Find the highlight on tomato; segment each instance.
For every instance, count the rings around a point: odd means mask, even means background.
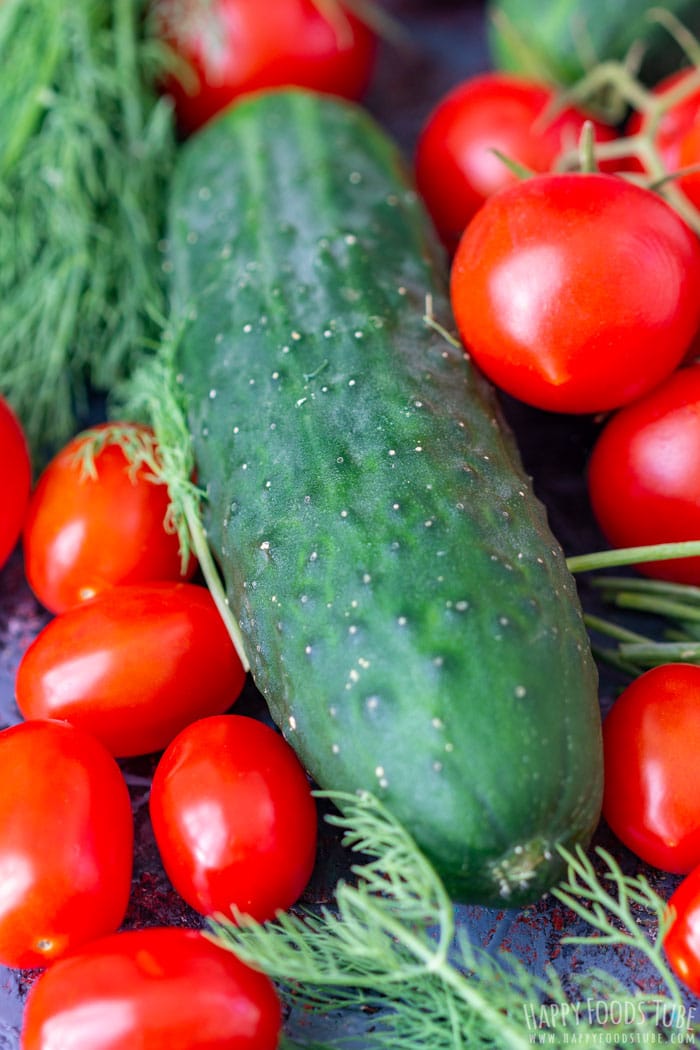
[[[358,101],[367,90],[375,65],[377,42],[376,31],[342,0],[320,3],[316,0],[276,0],[270,4],[255,0],[153,0],[154,21],[158,35],[169,45],[177,60],[162,89],[172,97],[178,124],[184,134],[191,134],[243,94],[267,88],[297,86]]]
[[[518,177],[503,157],[535,173],[549,173],[562,151],[577,149],[585,121],[590,120],[596,142],[608,141],[616,137],[615,130],[577,107],[560,105],[554,88],[524,76],[498,71],[489,71],[474,76],[453,87],[436,105],[425,122],[418,139],[415,160],[417,185],[445,245],[452,254],[465,227],[487,198],[497,191],[517,181]]]
[[[648,670],[632,681],[615,701],[603,724],[605,786],[602,813],[607,823],[620,841],[646,863],[669,873],[687,874],[700,863],[700,797],[697,790],[697,759],[700,752],[700,665],[669,663]]]
[[[92,939],[115,932],[125,917],[131,885],[133,842],[133,821],[128,788],[115,760],[98,740],[64,722],[31,720],[0,731],[0,925],[0,965],[21,968],[43,967]]]
[[[193,583],[156,583],[116,587],[51,619],[28,647],[18,665],[15,684],[16,702],[26,719],[62,719],[94,735],[116,757],[140,755],[162,750],[185,726],[199,718],[227,711],[239,697],[245,684],[245,670],[208,589]]]
[[[57,614],[115,585],[164,580],[191,579],[196,567],[191,557],[183,567],[178,537],[173,530],[166,527],[169,504],[168,488],[153,475],[159,452],[150,427],[135,423],[101,424],[72,438],[44,469],[31,496],[23,534],[25,572],[28,583],[39,601],[50,611]]]
[[[537,408],[562,413],[595,413],[615,409],[650,391],[679,365],[700,327],[700,239],[660,196],[619,176],[602,173],[565,173],[530,177],[491,196],[468,225],[460,241],[451,271],[451,299],[457,326],[468,353],[495,385],[514,397]]]
[[[700,995],[700,864],[687,875],[681,881],[670,897],[667,911],[670,922],[663,939],[664,950],[673,971],[694,994]]]
[[[277,731],[254,718],[232,714],[203,719],[186,727],[166,749],[154,773],[150,796],[151,823],[165,871],[178,894],[202,915],[231,914],[232,906],[261,922],[292,906],[302,894],[314,869],[317,839],[317,813],[309,781],[294,751]]]
[[[602,428],[593,447],[588,466],[588,488],[592,512],[611,546],[622,547],[700,539],[700,363],[680,368],[645,396],[614,413]],[[700,558],[680,558],[639,564],[638,571],[650,577],[688,584],[700,584]]]
[[[0,395],[0,455],[2,459],[4,473],[3,498],[0,507],[0,569],[5,565],[19,541],[29,500],[31,484],[31,466],[29,449],[22,425],[8,402]]]
[[[198,930],[162,927],[123,931],[94,941],[43,972],[31,987],[26,1000],[20,1046],[22,1050],[135,1050],[178,1050],[277,1050],[282,1024],[280,1001],[270,978],[244,964],[233,953],[213,943]]]

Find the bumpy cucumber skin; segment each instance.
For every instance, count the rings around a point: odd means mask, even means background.
[[[597,678],[573,580],[530,485],[491,388],[456,347],[424,319],[428,295],[436,320],[451,327],[444,260],[394,146],[363,111],[348,104],[291,89],[246,99],[183,148],[171,201],[170,253],[175,311],[187,315],[178,360],[199,475],[208,495],[208,529],[246,645],[252,674],[276,722],[320,786],[340,790],[368,789],[380,796],[417,839],[457,900],[511,907],[538,898],[564,870],[557,846],[588,842],[600,814],[602,767]]]

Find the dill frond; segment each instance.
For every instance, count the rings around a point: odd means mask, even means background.
[[[320,792],[339,808],[332,820],[343,830],[345,846],[361,858],[352,868],[353,881],[340,881],[333,906],[279,913],[276,919],[262,925],[237,912],[209,920],[208,937],[275,979],[284,997],[307,1017],[355,1012],[364,1049],[453,1050],[470,1047],[522,1050],[540,1041],[551,1046],[601,1046],[620,1042],[659,1043],[692,1041],[692,1033],[685,1028],[682,991],[663,959],[664,904],[643,878],[626,877],[610,854],[599,852],[603,875],[583,851],[565,855],[569,875],[554,894],[589,925],[591,933],[574,941],[630,948],[644,954],[666,991],[649,995],[601,969],[572,973],[565,984],[551,966],[538,975],[511,953],[491,953],[472,941],[464,925],[456,926],[452,906],[441,881],[407,833],[373,795]],[[657,936],[650,940],[639,910],[657,920]],[[339,1025],[339,1038],[325,1041],[328,1047],[343,1045],[343,1026]],[[603,1008],[615,1002],[616,1011]]]
[[[16,408],[35,454],[67,440],[86,407],[90,390],[108,392],[144,355],[155,330],[152,318],[165,307],[161,252],[165,191],[176,149],[170,105],[153,94],[149,83],[155,60],[154,43],[141,37],[144,0],[78,0],[67,6],[48,0],[7,0],[0,9],[0,214],[0,390]]]

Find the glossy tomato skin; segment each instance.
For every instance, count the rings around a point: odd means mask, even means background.
[[[692,870],[680,883],[668,901],[668,911],[673,914],[671,924],[664,937],[663,944],[666,955],[674,972],[694,994],[700,995],[700,865]]]
[[[128,790],[116,761],[95,738],[65,723],[31,720],[0,731],[0,870],[2,890],[0,905],[0,963],[9,967],[26,968],[43,967],[91,939],[114,932],[125,918],[132,872],[133,824]]]
[[[700,531],[700,368],[699,364],[680,368],[648,394],[615,413],[604,426],[594,445],[588,466],[588,488],[593,513],[612,546],[620,547],[699,539]],[[700,557],[638,564],[638,571],[651,577],[683,583],[700,584]]]
[[[188,76],[168,79],[165,89],[172,97],[179,126],[186,135],[192,133],[243,94],[259,90],[293,85],[356,100],[362,96],[367,88],[374,68],[377,45],[376,33],[348,8],[339,6],[337,24],[329,21],[314,0],[277,0],[271,5],[256,0],[216,0],[207,4],[201,0],[155,0],[155,13],[160,32],[188,68]]]
[[[605,785],[602,815],[618,838],[646,863],[669,873],[686,874],[700,863],[700,798],[697,791],[697,758],[700,747],[700,666],[687,664],[665,664],[645,672],[632,682],[617,699],[603,723]]]
[[[128,757],[162,750],[184,726],[206,715],[224,712],[237,700],[245,683],[245,671],[208,589],[192,583],[156,583],[114,588],[51,619],[30,645],[19,662],[15,686],[17,705],[26,719],[63,719],[95,735],[115,757]]]
[[[86,474],[79,455],[94,433],[107,428],[106,423],[74,437],[50,462],[40,476],[30,500],[23,536],[25,575],[35,595],[48,610],[57,614],[118,584],[191,578],[196,567],[192,558],[182,571],[178,537],[164,526],[170,498],[165,485],[154,482],[148,466],[131,467],[119,442],[109,439],[95,456],[95,475]],[[140,430],[150,438],[149,428],[131,424],[131,430]]]
[[[203,915],[230,914],[232,905],[261,922],[273,917],[277,909],[288,909],[299,897],[308,883],[314,865],[317,836],[317,814],[308,779],[293,750],[274,729],[248,716],[226,715],[199,720],[184,730],[167,748],[155,771],[150,798],[150,812],[154,833],[166,873],[182,898]]]
[[[491,196],[467,227],[455,255],[451,275],[451,300],[461,338],[476,363],[496,385],[519,400],[545,410],[567,413],[591,413],[615,409],[652,389],[681,362],[700,325],[700,240],[661,197],[614,174],[570,174],[534,176]]]
[[[2,507],[0,511],[0,569],[4,566],[19,540],[29,500],[31,483],[31,466],[28,446],[23,429],[16,415],[6,400],[0,396],[0,452],[4,472]]]
[[[561,151],[577,147],[587,114],[571,106],[553,111],[554,90],[536,81],[512,74],[494,71],[477,75],[457,85],[444,96],[429,115],[418,139],[415,162],[417,184],[446,247],[452,254],[466,225],[487,198],[497,191],[516,182],[519,178],[495,151],[535,173],[548,173]],[[592,120],[596,141],[607,141],[615,137],[614,129]]]
[[[53,965],[33,985],[27,998],[21,1040],[22,1050],[155,1050],[276,1050],[281,1030],[281,1008],[273,985],[266,976],[247,967],[231,953],[208,940],[198,931],[176,928],[156,927],[127,931],[99,939]]]

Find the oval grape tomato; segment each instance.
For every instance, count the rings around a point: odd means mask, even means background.
[[[132,868],[133,826],[130,800],[126,784],[116,761],[94,737],[63,722],[30,720],[0,731],[0,963],[12,968],[42,967],[88,941],[115,931],[124,919],[129,898]]]
[[[668,902],[669,914],[673,916],[663,940],[663,947],[674,972],[694,994],[700,995],[700,865],[692,870],[680,883],[671,896]]]
[[[614,548],[700,539],[700,368],[699,364],[680,368],[645,396],[622,408],[609,419],[596,439],[588,465],[588,488],[592,510],[605,536]],[[700,558],[681,558],[638,564],[639,573],[680,583],[700,584]]]
[[[178,536],[165,525],[170,500],[166,486],[154,480],[152,469],[143,455],[132,463],[125,452],[125,446],[158,457],[151,429],[137,424],[104,424],[76,436],[58,453],[42,472],[32,495],[23,532],[26,580],[39,600],[50,612],[59,613],[115,585],[191,578],[196,567],[192,558],[182,567]],[[85,468],[85,458],[89,447],[94,449],[92,472]]]
[[[25,718],[61,718],[97,736],[114,756],[125,757],[162,750],[184,726],[201,717],[225,711],[237,700],[245,683],[245,671],[208,589],[191,583],[158,583],[117,587],[52,619],[33,641],[20,661],[15,684],[17,704]]]
[[[199,931],[176,928],[158,927],[127,931],[99,939],[52,966],[34,983],[26,1000],[20,1050],[148,1050],[276,1050],[281,1030],[281,1010],[278,996],[270,980],[203,936]]]
[[[273,917],[276,911],[287,909],[299,898],[307,884],[314,866],[317,836],[317,815],[309,781],[295,753],[276,730],[248,716],[225,715],[201,720],[184,729],[163,754],[154,774],[150,798],[150,812],[154,833],[166,873],[180,896],[201,914],[230,913],[232,905],[262,922]]]
[[[621,842],[647,863],[667,872],[685,875],[700,863],[700,797],[697,791],[697,761],[700,750],[700,666],[688,664],[664,664],[643,673],[628,686],[615,702],[603,724],[605,786],[602,815]]]
[[[20,537],[30,495],[31,479],[31,467],[29,451],[24,431],[16,415],[6,400],[0,396],[0,451],[4,472],[3,496],[0,508],[0,569],[4,566],[15,547]]]

